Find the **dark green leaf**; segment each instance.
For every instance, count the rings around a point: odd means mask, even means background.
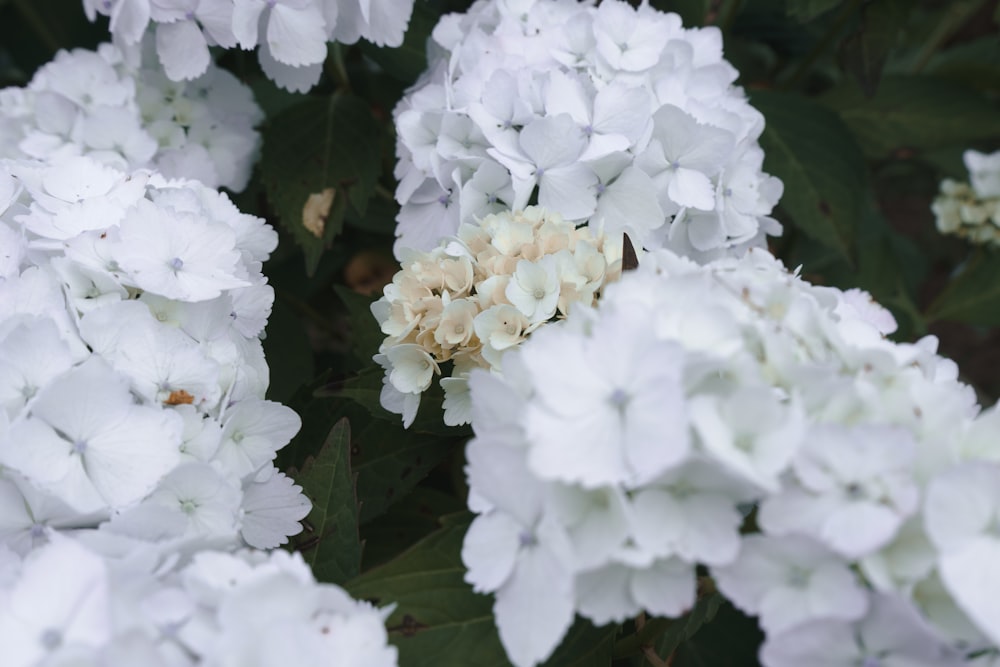
[[[417,486],[406,497],[406,501],[392,505],[387,512],[364,526],[362,533],[364,541],[363,570],[367,571],[374,566],[382,564],[397,556],[403,550],[440,528],[439,517],[464,511],[464,503],[452,494],[421,486]]]
[[[290,232],[305,252],[308,274],[313,274],[324,250],[341,231],[348,202],[360,213],[364,213],[380,174],[381,132],[367,104],[359,98],[339,92],[327,97],[312,97],[281,112],[271,120],[264,132],[261,172],[269,197],[283,228]],[[304,217],[306,205],[312,195],[316,198],[310,206],[312,213],[308,227]],[[328,208],[316,203],[325,194]]]
[[[369,571],[347,584],[346,588],[354,597],[373,600],[379,604],[398,603],[388,623],[391,642],[399,648],[400,664],[409,667],[468,667],[507,667],[509,663],[499,641],[492,612],[493,596],[475,594],[464,580],[465,568],[461,560],[461,545],[471,517],[466,513],[441,518],[443,527],[386,564]],[[605,667],[610,664],[615,627],[596,628],[579,619],[569,631],[562,645],[545,665],[549,667]]]
[[[702,627],[714,619],[723,601],[723,597],[716,592],[699,598],[691,611],[683,617],[672,622],[665,633],[660,637],[655,646],[657,654],[665,658],[674,653],[683,642],[691,640]]]
[[[612,624],[596,628],[586,619],[577,618],[552,656],[544,663],[544,667],[608,667],[612,662],[616,637],[621,626]]]
[[[402,429],[401,423],[372,419],[362,428],[356,429],[352,441],[352,468],[356,471],[358,495],[362,500],[360,520],[365,523],[384,513],[390,505],[405,498],[407,493],[453,451],[461,446],[463,439],[449,438]]]
[[[339,421],[331,430],[318,454],[307,460],[300,471],[290,471],[290,476],[302,487],[304,493],[313,501],[313,508],[306,520],[308,527],[296,542],[296,548],[302,552],[318,580],[326,582],[342,583],[357,575],[360,570],[362,548],[358,532],[358,506],[353,475],[350,465],[351,429],[346,418]]]
[[[893,75],[884,78],[875,96],[868,99],[853,82],[847,82],[824,95],[822,101],[837,112],[855,134],[866,155],[873,158],[886,158],[902,150],[909,152],[942,147],[954,144],[969,145],[979,140],[1000,137],[1000,110],[978,91],[958,83],[927,76]]]
[[[988,326],[1000,326],[1000,254],[992,249],[978,248],[972,255],[968,262],[961,267],[942,292],[927,309],[926,315],[927,321],[946,320],[954,320]]]
[[[366,365],[372,365],[372,356],[377,353],[382,341],[386,337],[382,333],[378,323],[371,311],[371,305],[376,299],[359,294],[341,285],[335,285],[334,290],[347,309],[351,331],[352,351],[358,359]]]
[[[672,12],[678,14],[681,18],[685,27],[694,27],[704,25],[706,15],[709,9],[710,0],[652,0],[651,5],[658,10],[666,12]]]
[[[933,56],[923,70],[928,74],[958,82],[968,86],[991,92],[1000,91],[1000,37],[995,33],[973,41],[958,44]]]
[[[275,301],[267,326],[263,346],[270,370],[270,381],[267,392],[268,398],[285,404],[291,399],[297,389],[311,380],[314,376],[313,355],[309,340],[301,321],[293,309],[279,299]]]
[[[395,602],[397,606],[387,623],[391,640],[399,649],[400,664],[409,667],[491,667],[507,667],[508,663],[496,632],[492,611],[492,596],[475,594],[464,580],[465,569],[460,556],[461,546],[468,524],[466,515],[463,520],[453,522],[421,541],[392,561],[368,572],[348,583],[346,588],[354,597],[372,600],[383,605]]]
[[[375,419],[401,424],[402,420],[400,415],[388,412],[380,404],[380,394],[382,389],[384,372],[381,367],[371,366],[344,382],[319,391],[318,395],[348,398],[364,406]],[[443,391],[438,383],[434,383],[422,393],[419,410],[415,419],[409,430],[414,432],[435,434],[443,436],[458,437],[472,435],[469,425],[457,426],[448,426],[443,421]]]
[[[759,665],[757,655],[763,636],[754,619],[746,616],[737,610],[729,602],[723,602],[711,622],[704,624],[694,636],[678,645],[671,667],[755,667]]]
[[[794,17],[803,22],[810,20],[838,6],[842,0],[786,0],[786,10],[789,15]]]
[[[874,95],[880,81],[882,72],[890,52],[897,43],[908,12],[912,5],[904,0],[875,0],[863,7],[861,23],[856,31],[847,37],[841,44],[839,53],[842,66],[856,78],[862,90],[867,97]]]
[[[766,117],[766,127],[760,141],[766,155],[764,166],[766,171],[780,178],[784,184],[784,194],[780,203],[780,210],[805,233],[849,258],[862,201],[866,195],[866,163],[851,134],[835,114],[799,96],[774,92],[755,91],[751,101]]]
[[[439,17],[423,5],[422,1],[413,4],[413,12],[401,46],[394,48],[376,46],[366,41],[361,42],[361,51],[392,76],[407,84],[412,84],[427,67],[426,48],[427,41]]]

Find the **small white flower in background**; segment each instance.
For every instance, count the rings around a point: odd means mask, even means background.
[[[519,213],[506,211],[486,216],[475,224],[463,225],[455,237],[445,238],[433,251],[405,251],[402,256],[402,269],[384,289],[384,296],[372,305],[372,312],[386,336],[375,359],[386,371],[381,402],[386,409],[402,416],[407,428],[415,418],[421,395],[443,371],[441,365],[452,362],[451,375],[440,380],[445,391],[444,422],[450,425],[467,424],[471,416],[465,379],[473,368],[488,368],[501,373],[503,356],[546,322],[565,315],[574,307],[592,305],[600,289],[618,275],[621,245],[587,228],[579,228],[541,207],[530,207]]]
[[[225,187],[237,192],[246,187],[261,141],[255,128],[264,117],[249,88],[228,72],[210,63],[206,49],[204,65],[190,82],[172,82],[159,68],[151,39],[119,48],[106,43],[93,50],[60,51],[52,61],[39,69],[25,89],[6,88],[3,92],[8,98],[17,96],[18,104],[0,104],[0,158],[34,158],[46,161],[70,155],[86,155],[124,172],[149,166],[167,177],[197,179],[212,188]],[[163,42],[184,56],[192,53],[172,37],[164,41],[158,34],[157,45]],[[189,23],[185,20],[162,24],[168,32]],[[93,178],[102,172],[92,167],[87,174]],[[88,192],[79,199],[102,193]]]
[[[301,555],[279,551],[267,553],[245,550],[234,553],[206,550],[185,561],[164,558],[151,551],[141,560],[125,561],[60,535],[51,535],[51,541],[21,559],[0,552],[0,637],[4,641],[4,667],[31,667],[42,664],[175,665],[179,667],[257,665],[268,667],[284,663],[290,655],[303,665],[335,664],[396,667],[397,650],[388,644],[384,622],[392,608],[380,610],[352,598],[336,585],[316,582]]]
[[[467,448],[470,509],[477,513],[462,551],[469,582],[479,591],[493,594],[500,639],[515,666],[544,663],[564,635],[574,612],[599,625],[645,613],[676,618],[696,603],[696,568],[707,567],[719,591],[747,614],[757,615],[767,638],[760,656],[763,666],[957,665],[966,651],[997,647],[994,571],[997,557],[997,462],[986,440],[995,433],[993,412],[976,419],[978,408],[950,362],[935,355],[932,337],[908,346],[884,339],[896,322],[866,294],[809,285],[761,249],[700,265],[662,248],[639,255],[639,268],[602,287],[596,302],[573,306],[563,320],[548,324],[504,354],[502,374],[475,369],[469,375],[473,439]],[[544,598],[551,617],[528,623]],[[531,587],[519,587],[521,568],[531,568]],[[544,568],[529,560],[545,554]],[[500,240],[518,237],[511,228]]]
[[[351,44],[363,38],[380,46],[400,46],[413,9],[412,0],[84,0],[84,9],[92,22],[99,14],[110,17],[110,30],[115,44],[126,48],[138,44],[145,35],[155,35],[155,53],[168,77],[175,82],[196,79],[212,67],[209,47],[257,49],[262,68],[278,85],[291,91],[306,92],[318,82],[327,53],[327,42],[334,41]]]
[[[763,154],[757,142],[764,121],[733,83],[739,74],[722,57],[721,33],[715,27],[684,29],[677,15],[613,0],[594,5],[570,0],[515,2],[480,0],[465,14],[444,15],[432,34],[428,71],[396,107],[398,200],[402,207],[397,219],[397,257],[406,247],[430,251],[441,237],[454,235],[461,223],[470,223],[501,205],[515,210],[536,202],[576,223],[586,222],[612,236],[626,230],[635,243],[649,248],[667,246],[700,259],[741,253],[750,245],[761,245],[765,234],[780,234],[780,226],[768,216],[782,194],[781,181],[762,172]],[[460,143],[449,139],[455,128],[462,128]]]
[[[259,268],[277,244],[277,234],[260,219],[240,213],[227,197],[193,181],[168,181],[147,171],[126,174],[86,157],[71,155],[51,162],[11,161],[0,163],[7,194],[0,225],[17,233],[25,248],[0,284],[0,454],[3,501],[14,513],[0,531],[0,542],[22,553],[44,542],[45,529],[97,528],[99,534],[169,548],[197,549],[198,545],[276,547],[297,531],[311,506],[299,488],[273,468],[274,455],[299,430],[300,418],[287,407],[262,399],[267,386],[267,369],[259,339],[274,297]]]
[[[1000,245],[1000,151],[989,154],[984,154],[974,150],[966,150],[963,155],[965,165],[968,170],[971,184],[947,179],[941,182],[939,195],[933,202],[931,208],[936,218],[936,226],[941,233],[956,235],[972,243],[995,246]]]

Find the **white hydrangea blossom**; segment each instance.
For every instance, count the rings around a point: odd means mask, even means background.
[[[980,413],[972,389],[958,381],[955,364],[936,355],[935,338],[899,345],[883,337],[896,327],[892,316],[863,293],[809,285],[761,249],[700,265],[663,248],[641,255],[639,268],[604,288],[595,306],[576,305],[565,320],[542,328],[504,357],[503,375],[472,371],[469,380],[474,437],[467,449],[470,507],[477,513],[462,547],[468,582],[478,591],[495,595],[494,615],[508,656],[517,667],[540,664],[553,652],[577,613],[597,624],[622,621],[641,612],[672,617],[687,611],[696,600],[696,567],[707,567],[719,590],[746,613],[758,616],[768,638],[760,653],[764,666],[953,665],[995,654],[1000,643],[997,518],[1000,514],[1000,457],[996,450],[997,409]],[[758,526],[759,533],[741,536],[743,526]]]
[[[194,178],[212,188],[225,187],[238,192],[246,186],[259,151],[260,137],[255,128],[264,118],[249,89],[228,72],[209,63],[195,80],[180,83],[169,80],[157,64],[150,40],[123,50],[104,43],[95,51],[80,49],[59,52],[51,62],[39,68],[26,88],[8,88],[0,91],[0,159],[34,158],[45,161],[68,155],[86,155],[122,171],[151,167],[169,178]]]
[[[941,182],[939,195],[932,204],[932,210],[936,217],[936,226],[941,233],[955,235],[976,244],[1000,246],[1000,150],[988,155],[970,149],[963,154],[964,162],[970,174],[970,183],[961,183],[948,178]]]
[[[272,548],[299,531],[311,504],[272,463],[277,451],[300,429],[300,419],[290,408],[264,399],[269,374],[259,338],[275,297],[260,268],[277,244],[277,234],[262,219],[241,213],[225,195],[193,181],[168,181],[148,171],[120,172],[84,156],[67,156],[48,164],[24,160],[0,162],[0,228],[6,255],[0,266],[0,517],[0,543],[23,555],[39,541],[46,529],[98,529],[102,533],[183,550],[205,544]]]
[[[258,57],[264,72],[280,86],[291,91],[306,92],[318,82],[327,53],[327,41],[352,44],[363,38],[380,46],[400,46],[413,9],[413,0],[83,0],[85,11],[92,22],[98,15],[109,16],[114,43],[127,46],[139,43],[148,32],[155,40],[156,53],[168,77],[175,81],[196,79],[205,73],[211,62],[210,47],[253,49],[258,46]]]
[[[659,12],[645,3],[635,9],[622,0],[594,3],[571,0],[515,2],[480,0],[466,13],[443,16],[433,33],[429,70],[396,107],[398,200],[397,257],[404,248],[431,249],[441,237],[453,235],[459,225],[504,208],[520,209],[534,201],[576,223],[586,222],[610,235],[627,231],[636,242],[647,247],[667,246],[701,260],[761,244],[765,234],[780,234],[780,225],[768,216],[782,193],[781,181],[762,172],[763,154],[758,142],[765,121],[733,83],[739,74],[723,57],[721,32],[715,27],[684,29],[678,15]]]
[[[386,337],[374,359],[386,370],[381,402],[386,409],[403,416],[404,427],[413,423],[422,394],[449,361],[452,365],[451,375],[440,380],[445,393],[444,422],[450,425],[465,424],[471,419],[466,379],[473,368],[484,368],[500,374],[504,355],[550,319],[565,317],[575,303],[592,305],[601,289],[620,274],[621,243],[612,243],[585,227],[579,229],[558,215],[535,206],[516,213],[504,212],[486,216],[476,224],[463,224],[455,237],[445,238],[433,251],[404,251],[401,268],[371,309]]]
[[[22,559],[0,547],[0,634],[4,645],[4,664],[9,667],[64,664],[85,665],[171,665],[177,667],[269,667],[290,662],[310,666],[336,664],[348,667],[396,667],[396,648],[388,645],[384,622],[392,608],[378,610],[366,602],[356,601],[334,584],[317,583],[301,555],[276,550],[269,553],[247,550],[231,553],[207,550],[182,563],[147,553],[143,558],[123,559],[65,536],[52,533],[51,540]]]

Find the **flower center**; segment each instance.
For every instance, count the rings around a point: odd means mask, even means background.
[[[88,446],[87,441],[80,440],[76,440],[73,444],[73,452],[77,454],[83,454],[87,450]]]
[[[537,543],[537,538],[531,531],[525,530],[520,533],[518,537],[520,546],[523,547],[534,547]]]
[[[183,267],[184,263],[182,259],[178,257],[174,257],[176,258],[171,259],[168,265],[175,271],[179,271]]]

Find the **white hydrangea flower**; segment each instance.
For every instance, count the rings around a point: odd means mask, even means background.
[[[263,400],[268,375],[259,339],[273,295],[259,268],[277,244],[277,234],[261,220],[241,214],[225,196],[193,181],[169,181],[149,172],[123,173],[84,156],[70,156],[47,163],[16,161],[0,162],[1,183],[15,184],[0,216],[0,226],[17,231],[27,250],[0,284],[0,447],[2,503],[11,511],[0,529],[0,542],[23,554],[43,543],[46,529],[95,528],[109,538],[190,550],[200,545],[276,547],[297,531],[311,506],[300,490],[274,469],[273,458],[300,428],[299,416],[283,405]]]
[[[445,391],[444,422],[451,425],[468,423],[471,416],[465,379],[473,368],[488,368],[500,374],[504,355],[549,320],[564,316],[573,308],[592,304],[601,288],[617,276],[620,265],[621,247],[536,206],[517,213],[506,211],[484,217],[474,225],[463,225],[457,236],[445,239],[430,252],[410,251],[403,254],[402,267],[371,308],[385,338],[375,359],[386,371],[380,404],[388,410],[402,415],[405,427],[413,423],[422,393],[428,389],[444,363],[453,362],[451,376],[440,380]]]
[[[149,553],[141,560],[124,560],[61,535],[52,535],[50,541],[20,561],[15,555],[0,553],[0,637],[4,642],[4,664],[13,667],[32,667],[39,664],[220,666],[280,664],[291,656],[302,665],[336,664],[396,667],[397,649],[388,645],[385,620],[392,607],[380,610],[354,599],[334,584],[317,583],[300,555],[280,551],[200,552],[186,562]]]
[[[115,44],[127,47],[138,44],[146,34],[155,33],[155,52],[167,76],[175,82],[196,79],[212,69],[209,47],[252,49],[256,47],[262,68],[278,85],[291,91],[306,92],[318,82],[327,53],[327,41],[351,44],[363,38],[376,44],[395,47],[401,45],[413,8],[413,0],[103,0],[83,0],[84,9],[92,22],[98,14],[110,17],[110,28]]]
[[[467,448],[470,509],[477,513],[462,555],[475,590],[495,595],[497,625],[509,658],[519,667],[544,663],[562,637],[574,612],[599,624],[622,621],[639,613],[679,617],[695,603],[697,568],[708,568],[719,590],[747,613],[758,615],[767,639],[760,659],[766,665],[955,665],[965,650],[995,650],[993,570],[996,458],[986,443],[995,433],[992,412],[975,421],[978,408],[950,362],[934,355],[935,340],[896,345],[883,337],[896,323],[864,293],[811,286],[762,250],[700,264],[665,249],[640,254],[638,269],[603,287],[595,304],[575,305],[562,321],[550,324],[504,354],[502,373],[469,373],[473,438]],[[511,585],[528,547],[546,555],[545,577],[535,570],[530,591]],[[524,624],[542,603],[553,616]],[[517,238],[518,229],[509,229],[500,243]]]
[[[662,13],[645,4],[636,9],[621,0],[593,5],[572,0],[519,2],[480,0],[465,14],[445,15],[433,32],[428,72],[396,107],[398,200],[397,257],[407,248],[430,250],[440,239],[500,206],[518,209],[535,202],[577,223],[585,222],[611,236],[626,232],[644,247],[668,246],[700,259],[742,251],[781,229],[769,215],[782,193],[781,181],[762,173],[763,153],[757,143],[764,121],[733,83],[739,74],[722,57],[721,32],[716,28],[684,29],[677,15]]]
[[[95,50],[60,51],[52,61],[39,69],[25,89],[6,88],[4,95],[20,98],[18,104],[0,104],[0,158],[34,158],[46,161],[70,155],[87,155],[121,171],[152,167],[169,178],[196,178],[211,188],[224,187],[237,192],[246,187],[261,140],[255,128],[264,117],[249,88],[229,73],[209,63],[206,48],[204,66],[186,83],[171,82],[156,65],[151,40],[120,48],[104,43]],[[157,34],[157,44],[170,44],[171,51],[188,58],[191,54],[177,39],[181,36],[162,37],[190,23],[179,19]],[[91,167],[77,176],[98,179],[91,187],[100,187],[100,171]],[[101,194],[90,190],[81,193],[80,199]]]
[[[1000,246],[1000,151],[988,154],[969,149],[963,153],[964,162],[968,170],[971,183],[961,183],[947,178],[941,182],[939,195],[932,204],[931,208],[936,217],[937,229],[944,234],[953,234],[976,244]]]

